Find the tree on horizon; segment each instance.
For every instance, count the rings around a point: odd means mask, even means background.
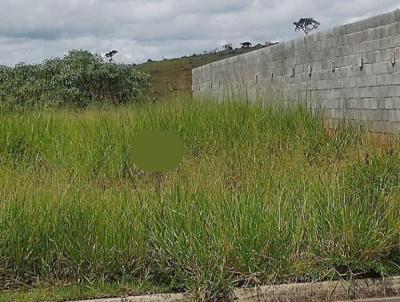
[[[306,36],[312,31],[318,29],[319,25],[320,27],[320,22],[319,22],[312,18],[302,18],[297,22],[292,23],[295,25],[295,30],[296,32],[301,31],[303,31]]]
[[[109,52],[104,55],[109,59],[110,64],[113,60],[113,56],[117,54],[118,52],[117,50],[113,50]]]

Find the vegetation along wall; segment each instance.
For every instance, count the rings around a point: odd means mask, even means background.
[[[400,9],[393,12],[334,28],[330,30],[308,35],[308,36],[209,64],[193,70],[193,94],[197,97],[214,97],[221,99],[228,97],[239,97],[251,100],[271,99],[271,94],[284,103],[299,101],[304,102],[315,108],[323,108],[327,118],[335,122],[342,119],[359,121],[371,131],[393,133],[400,130]]]

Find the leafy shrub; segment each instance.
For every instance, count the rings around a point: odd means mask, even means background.
[[[21,63],[12,68],[6,67],[0,67],[0,103],[14,105],[51,105],[70,105],[82,107],[97,102],[123,103],[136,100],[149,89],[149,76],[136,70],[133,65],[109,63],[103,61],[100,55],[81,50],[73,50],[62,58],[46,60],[41,64],[29,65]]]

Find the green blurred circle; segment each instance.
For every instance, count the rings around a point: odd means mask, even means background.
[[[184,144],[180,137],[172,131],[142,131],[135,136],[133,143],[133,160],[137,167],[147,172],[167,172],[176,169],[182,161],[184,152]]]

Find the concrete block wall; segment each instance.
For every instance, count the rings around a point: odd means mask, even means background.
[[[285,103],[300,102],[306,103],[314,108],[323,108],[327,118],[334,122],[345,119],[361,122],[369,131],[391,133],[400,132],[400,10],[357,22],[336,27],[330,30],[315,33],[308,36],[219,61],[192,70],[193,82],[193,96],[198,97],[213,97],[219,99],[230,97],[238,97],[253,100],[270,100],[272,96]]]

